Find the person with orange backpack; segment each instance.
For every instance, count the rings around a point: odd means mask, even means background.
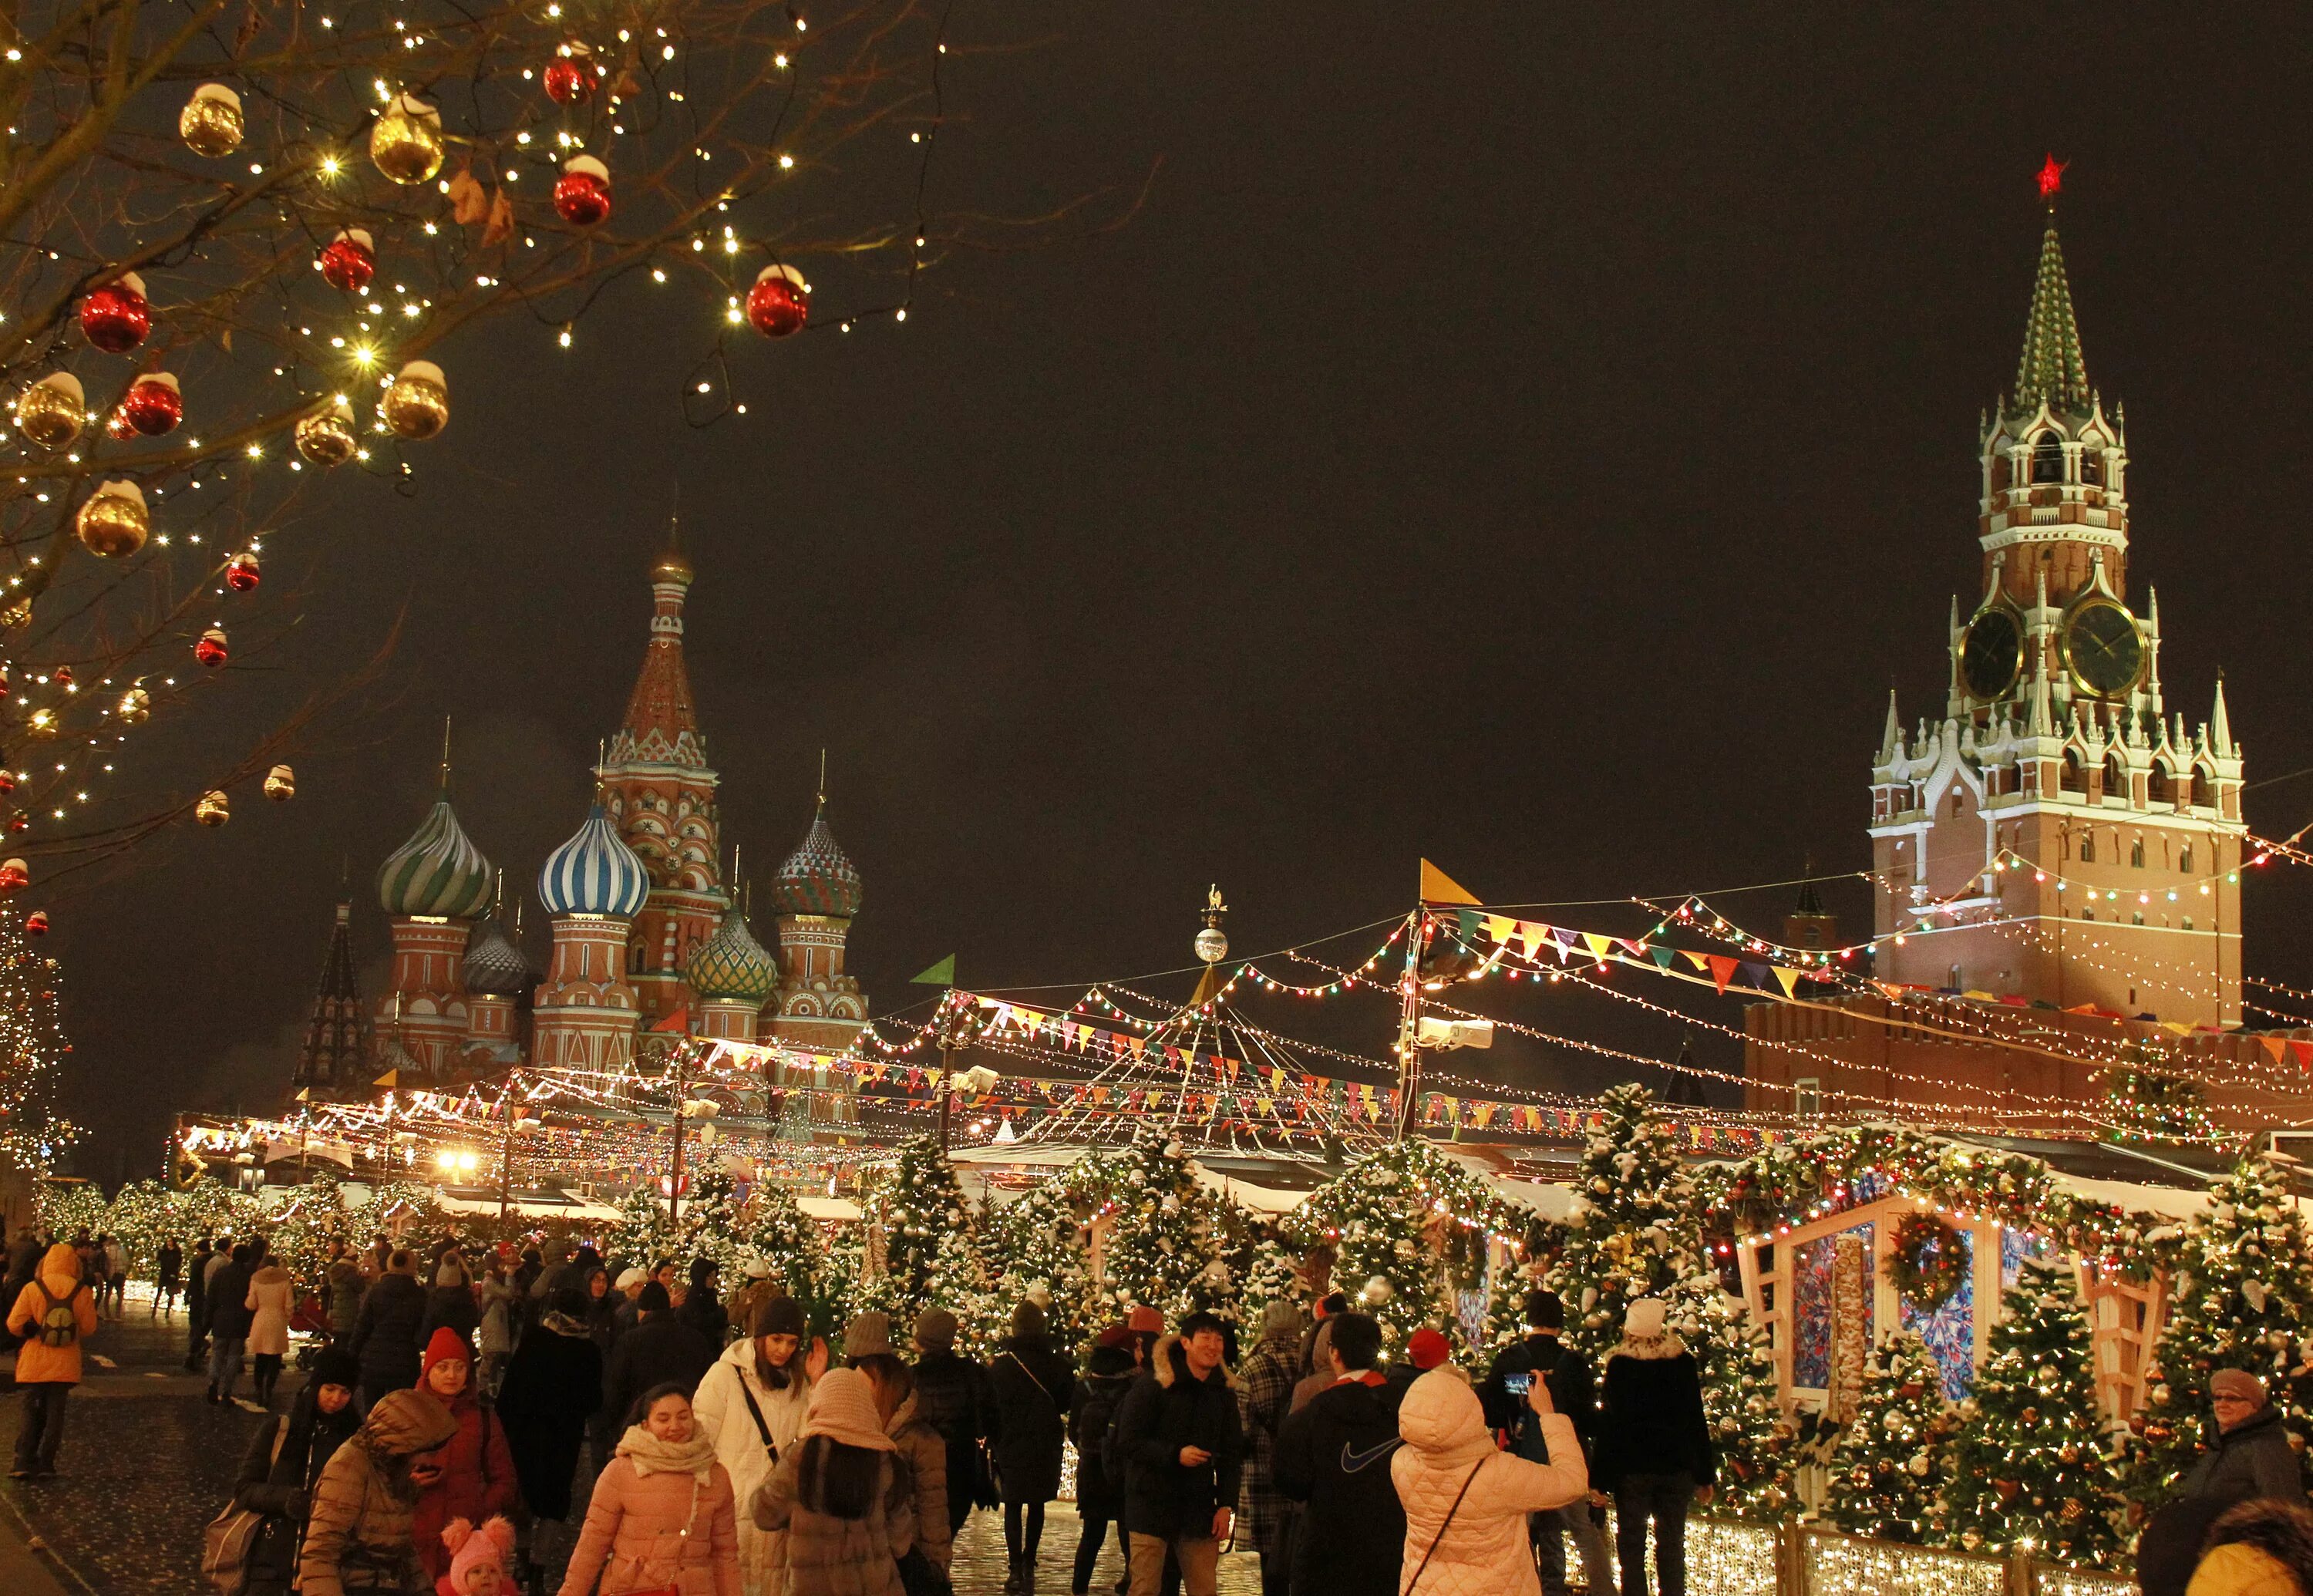
[[[98,1328],[94,1297],[83,1281],[79,1258],[73,1246],[58,1243],[48,1249],[34,1279],[23,1287],[7,1319],[7,1328],[22,1339],[14,1380],[24,1394],[24,1406],[11,1477],[23,1479],[53,1474],[63,1434],[66,1398],[82,1376],[82,1343]]]

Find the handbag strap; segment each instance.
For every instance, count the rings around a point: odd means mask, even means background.
[[[1456,1515],[1462,1502],[1478,1473],[1491,1459],[1491,1455],[1480,1459],[1464,1482],[1414,1575],[1405,1588],[1404,1596],[1412,1596]]]
[[[1013,1351],[1007,1349],[1002,1355],[1010,1360],[1042,1394],[1059,1410],[1060,1404],[1044,1384]]]
[[[742,1372],[739,1382],[743,1398],[757,1428],[761,1442],[773,1463],[778,1463],[778,1454],[763,1415]]]

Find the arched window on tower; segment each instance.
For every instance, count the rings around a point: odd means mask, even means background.
[[[2082,448],[2080,472],[2082,483],[2101,486],[2105,480],[2104,460],[2102,449],[2092,445]]]
[[[2058,436],[2052,431],[2042,435],[2034,446],[2032,460],[2032,481],[2035,484],[2062,482],[2064,475],[2063,448]]]
[[[2132,841],[2130,862],[2133,868],[2142,869],[2145,865],[2145,850],[2142,839],[2139,837]]]
[[[1990,468],[1990,492],[1996,500],[2006,493],[2011,483],[2011,469],[2008,455],[2004,448],[1995,452]]]
[[[2086,773],[2082,759],[2077,749],[2066,749],[2060,778],[2060,791],[2084,794],[2087,790]]]
[[[2180,845],[2179,855],[2179,869],[2182,873],[2190,874],[2194,868],[2194,849],[2189,842]]]
[[[2085,831],[2081,833],[2080,853],[2080,858],[2082,862],[2094,862],[2096,859],[2095,841],[2093,833]]]

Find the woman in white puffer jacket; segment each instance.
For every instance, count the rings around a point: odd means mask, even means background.
[[[1564,1505],[1587,1495],[1587,1471],[1571,1420],[1552,1411],[1544,1381],[1533,1380],[1527,1402],[1539,1416],[1551,1462],[1537,1463],[1499,1450],[1465,1374],[1445,1367],[1420,1376],[1408,1389],[1399,1411],[1399,1433],[1404,1443],[1391,1460],[1392,1477],[1408,1521],[1398,1585],[1401,1596],[1538,1596],[1539,1585],[1526,1515]]]

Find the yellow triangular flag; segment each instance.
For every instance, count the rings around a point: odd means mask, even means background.
[[[1601,933],[1583,932],[1581,936],[1595,957],[1603,961],[1612,945],[1613,938]]]
[[[398,1068],[387,1072],[375,1080],[372,1084],[391,1088],[398,1086]]]
[[[1481,901],[1425,859],[1420,860],[1420,898],[1423,904],[1442,904],[1478,906]]]
[[[1788,1000],[1793,996],[1796,983],[1801,973],[1799,969],[1785,966],[1774,966],[1770,968]]]

